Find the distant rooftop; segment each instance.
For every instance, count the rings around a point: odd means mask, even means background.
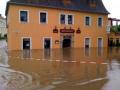
[[[27,6],[25,5],[29,6],[42,7],[50,8],[63,9],[68,10],[81,11],[85,12],[96,13],[109,14],[109,13],[104,6],[102,0],[10,0],[7,5],[7,7],[6,11],[7,13],[8,6],[11,4],[23,5]]]

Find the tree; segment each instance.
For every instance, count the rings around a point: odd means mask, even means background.
[[[120,25],[114,25],[116,26],[112,26],[111,31],[112,32],[120,32]]]

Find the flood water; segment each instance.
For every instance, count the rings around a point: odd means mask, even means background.
[[[34,50],[14,51],[8,51],[8,52],[3,48],[1,49],[0,50],[0,90],[120,90],[120,48],[97,48],[83,49],[85,48],[75,49],[70,48],[62,49],[54,49],[48,50],[50,49],[42,50]]]

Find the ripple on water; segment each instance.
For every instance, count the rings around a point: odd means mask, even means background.
[[[32,76],[31,76],[28,74],[23,73],[18,71],[14,71],[14,70],[2,67],[0,67],[0,90],[40,90],[39,87],[40,89],[40,85],[38,81],[35,85],[32,83]]]

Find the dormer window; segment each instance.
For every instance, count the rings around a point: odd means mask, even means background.
[[[96,7],[96,0],[90,0],[90,7]]]
[[[66,5],[70,5],[72,3],[71,0],[62,0],[63,4]]]
[[[88,5],[91,7],[96,7],[96,0],[87,0]]]
[[[90,3],[96,3],[96,0],[90,0]]]

